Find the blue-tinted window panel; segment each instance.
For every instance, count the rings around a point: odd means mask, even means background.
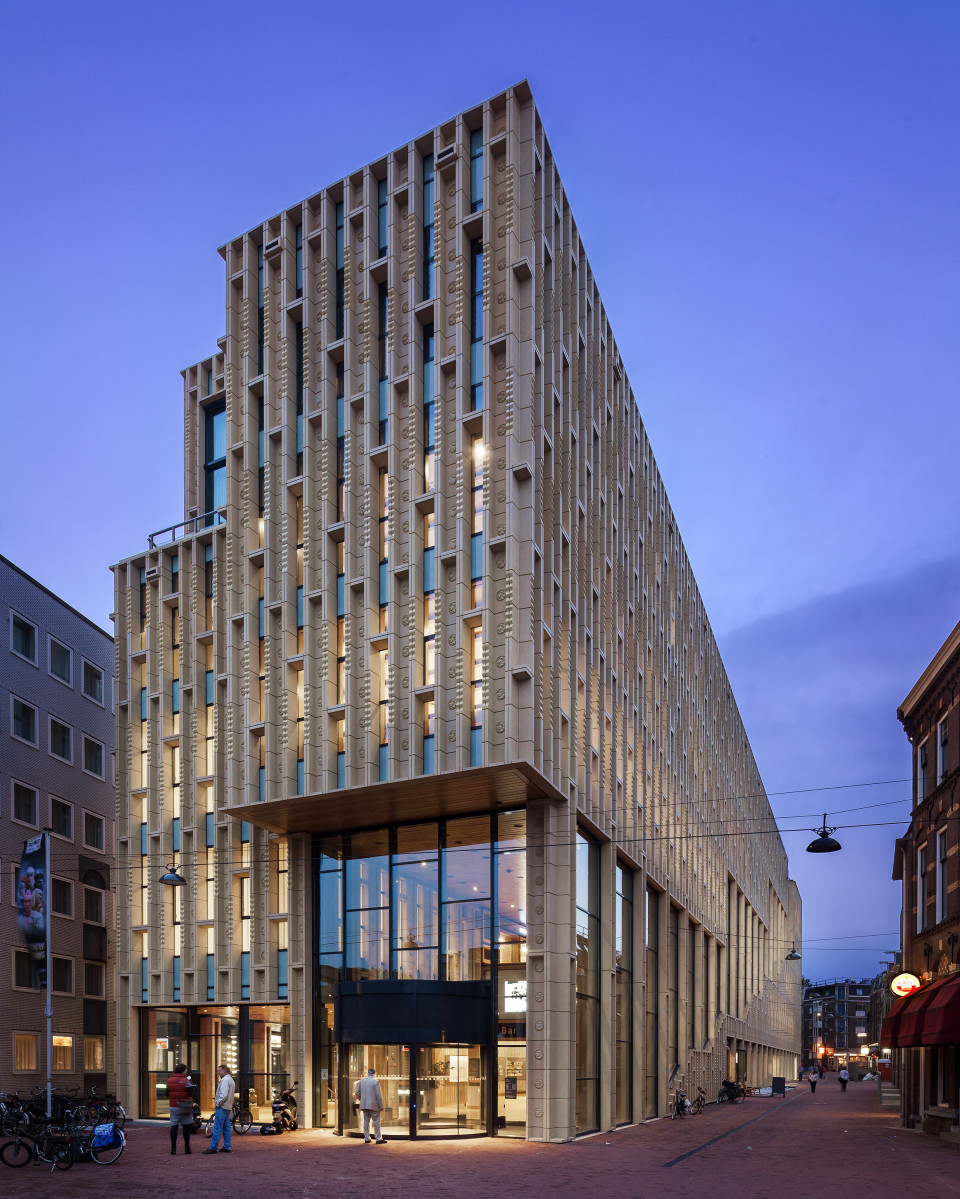
[[[386,744],[379,747],[379,777],[380,781],[384,781],[388,779],[389,765],[389,748]]]
[[[297,794],[301,796],[304,792],[304,760],[297,760]]]
[[[141,960],[141,980],[142,1002],[149,1002],[149,987],[148,964],[148,959],[144,956]]]
[[[241,821],[240,830],[240,835],[241,843],[248,843],[250,840],[251,826],[249,822]]]
[[[208,707],[214,704],[214,672],[211,670],[205,672],[205,702]]]
[[[205,847],[212,848],[215,842],[215,817],[213,812],[207,812],[205,815]]]
[[[278,949],[277,954],[277,997],[281,999],[288,998],[288,949]]]
[[[258,601],[258,637],[262,640],[265,636],[265,617],[264,598],[260,597]]]
[[[250,999],[250,954],[248,950],[241,954],[241,999]]]
[[[226,457],[226,413],[222,403],[206,409],[206,435],[205,446],[207,463],[213,463]]]
[[[337,608],[336,613],[339,618],[345,615],[345,577],[342,575],[337,575],[337,589],[336,598]]]
[[[175,1001],[179,1001],[181,997],[181,959],[178,954],[173,957],[173,997]]]
[[[303,587],[298,585],[296,598],[297,614],[297,628],[303,628],[304,622]]]
[[[211,1000],[215,999],[215,955],[211,954],[206,954],[206,983],[207,999]]]
[[[146,856],[148,852],[148,839],[147,826],[146,822],[142,822],[140,828],[140,851],[142,856]]]
[[[342,875],[339,870],[321,872],[319,876],[319,906],[320,910],[318,951],[321,955],[341,952],[343,947],[343,910]]]
[[[180,848],[180,817],[174,817],[172,823],[172,844],[173,852],[179,852]]]
[[[429,547],[424,550],[423,561],[423,589],[426,594],[434,592],[436,587],[436,579],[435,558],[436,552],[434,547]]]
[[[482,533],[471,534],[470,556],[471,572],[471,580],[476,580],[482,578],[483,574],[483,564],[482,559],[483,537]]]
[[[264,802],[266,797],[265,776],[265,767],[259,767],[258,784],[258,796],[259,802]]]
[[[180,709],[180,687],[179,680],[172,680],[172,712],[175,714],[179,713]]]
[[[345,787],[345,752],[338,752],[337,757],[337,781],[336,786],[341,789]]]
[[[381,606],[388,602],[388,562],[385,560],[379,564],[379,576],[378,580],[379,594],[379,602]]]
[[[147,690],[145,687],[140,690],[140,719],[143,721],[147,719]]]
[[[435,771],[435,739],[434,735],[424,736],[423,746],[424,774],[433,774]]]
[[[470,733],[470,766],[478,766],[482,765],[482,728],[471,728]]]
[[[345,402],[343,396],[338,396],[336,402],[336,437],[345,437]]]

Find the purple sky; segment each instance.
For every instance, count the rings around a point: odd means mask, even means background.
[[[366,5],[362,8],[240,3],[141,7],[105,3],[8,8],[0,53],[7,284],[0,298],[0,363],[6,383],[0,461],[7,499],[0,512],[0,550],[103,625],[112,606],[109,564],[144,547],[146,534],[182,517],[181,368],[211,353],[224,326],[221,242],[524,76],[530,79],[770,793],[906,778],[910,764],[895,708],[960,616],[960,549],[956,536],[960,129],[960,7],[952,0],[684,0],[611,5]],[[889,880],[896,826],[845,830],[842,855],[806,856],[804,835],[784,836],[804,899],[806,975],[874,974],[883,951],[897,945],[898,888]],[[908,783],[771,797],[780,817],[907,798]],[[832,824],[900,819],[907,802],[834,818]]]

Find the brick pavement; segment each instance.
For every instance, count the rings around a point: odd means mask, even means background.
[[[232,1155],[171,1157],[166,1128],[132,1126],[124,1156],[110,1168],[84,1163],[63,1174],[36,1165],[17,1172],[0,1168],[0,1194],[36,1198],[111,1195],[140,1197],[187,1194],[202,1199],[294,1199],[301,1196],[366,1199],[510,1196],[522,1199],[563,1195],[616,1199],[727,1199],[779,1199],[793,1187],[812,1199],[835,1194],[896,1194],[899,1199],[960,1196],[960,1151],[936,1139],[901,1128],[889,1112],[881,1112],[875,1086],[853,1083],[844,1095],[831,1075],[812,1096],[807,1088],[791,1090],[785,1099],[751,1097],[740,1106],[709,1106],[703,1115],[678,1122],[662,1120],[560,1146],[501,1140],[391,1142],[379,1148],[321,1131],[304,1131],[279,1137],[234,1136]],[[203,1137],[193,1139],[199,1150],[208,1144]]]

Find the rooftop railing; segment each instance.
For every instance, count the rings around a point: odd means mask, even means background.
[[[181,540],[209,528],[226,523],[225,509],[221,508],[189,518],[182,522],[164,528],[148,535],[148,544],[150,549],[154,549],[158,546]]]

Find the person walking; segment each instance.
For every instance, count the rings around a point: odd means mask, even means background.
[[[222,1133],[224,1145],[222,1152],[231,1153],[231,1119],[236,1086],[227,1066],[222,1064],[218,1067],[219,1083],[215,1098],[214,1122],[210,1147],[203,1152],[207,1154],[217,1153],[221,1135]]]
[[[185,1155],[191,1153],[190,1136],[194,1126],[193,1100],[190,1095],[191,1085],[187,1073],[187,1065],[180,1063],[175,1066],[173,1074],[168,1078],[166,1083],[169,1102],[171,1154],[176,1155],[177,1133],[178,1126],[182,1131]]]
[[[375,1068],[369,1067],[366,1076],[356,1082],[354,1094],[363,1116],[364,1143],[370,1143],[370,1122],[373,1121],[374,1143],[383,1144],[381,1132],[381,1113],[385,1107],[379,1082],[375,1076]]]
[[[845,1093],[850,1076],[848,1070],[845,1065],[839,1070],[838,1077],[842,1089]]]
[[[820,1080],[821,1074],[815,1066],[807,1072],[807,1080],[810,1085],[811,1093],[815,1093],[817,1082]]]

